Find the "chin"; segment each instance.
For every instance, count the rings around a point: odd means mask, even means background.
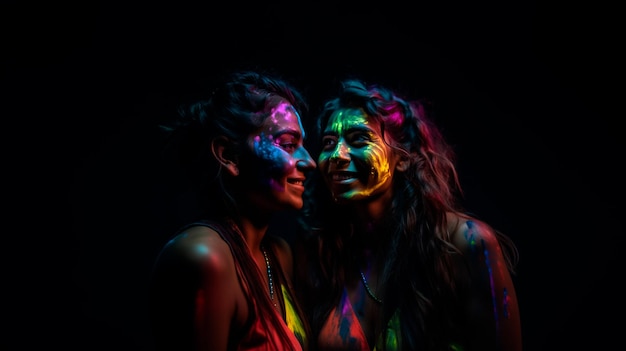
[[[300,199],[296,201],[292,200],[288,200],[282,203],[283,206],[282,207],[287,210],[298,210],[302,208],[304,203],[302,199]]]
[[[337,203],[343,204],[367,199],[369,197],[362,194],[356,193],[341,193],[343,194],[334,195],[333,197]]]

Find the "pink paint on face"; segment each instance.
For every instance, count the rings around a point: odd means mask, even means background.
[[[259,160],[258,179],[258,192],[264,194],[256,197],[257,202],[263,202],[263,207],[280,209],[287,208],[300,209],[303,205],[302,196],[304,189],[305,172],[316,167],[315,162],[303,145],[305,134],[300,117],[292,105],[284,100],[272,109],[271,115],[264,121],[262,127],[250,137],[250,146]]]

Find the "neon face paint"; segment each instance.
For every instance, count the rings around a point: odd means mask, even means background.
[[[250,137],[250,146],[256,159],[254,164],[250,181],[254,184],[253,188],[258,192],[270,192],[270,197],[275,197],[281,202],[290,202],[294,208],[300,208],[302,204],[302,195],[304,191],[303,182],[305,178],[303,173],[304,169],[314,169],[316,164],[302,144],[305,134],[299,114],[288,102],[282,101],[273,108],[270,116],[264,120],[262,127]]]
[[[333,195],[336,199],[351,200],[363,199],[386,191],[391,188],[391,182],[395,163],[391,164],[394,157],[391,147],[384,142],[380,125],[371,122],[361,109],[339,109],[331,116],[323,131],[322,142],[322,150],[318,159],[320,170]]]

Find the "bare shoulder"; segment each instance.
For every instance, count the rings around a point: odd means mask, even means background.
[[[209,270],[215,273],[229,273],[233,271],[234,267],[234,261],[229,246],[214,229],[204,226],[193,226],[180,233],[168,242],[164,247],[158,259],[173,264],[184,264],[187,266],[194,266],[203,271]]]
[[[448,214],[448,227],[452,242],[462,252],[463,266],[467,267],[469,275],[461,275],[461,279],[468,279],[467,287],[465,296],[467,300],[465,304],[468,320],[472,321],[468,335],[472,335],[472,349],[478,349],[521,350],[521,333],[519,311],[516,292],[497,232],[491,225],[472,217],[459,214]],[[498,340],[499,345],[490,345],[489,340]],[[493,338],[493,332],[498,334],[498,338]]]
[[[487,223],[481,220],[461,214],[455,213],[448,213],[448,228],[452,243],[464,253],[474,252],[477,250],[493,250],[500,251],[498,239],[495,230]]]
[[[247,320],[249,313],[248,305],[244,291],[239,279],[238,269],[229,246],[215,230],[201,225],[191,227],[178,234],[164,246],[158,258],[154,272],[154,292],[159,310],[165,311],[162,318],[169,318],[169,313],[179,318],[193,316],[193,329],[206,331],[198,335],[197,342],[211,348],[217,343],[226,344],[230,332],[237,333],[241,331]],[[165,320],[168,326],[187,336],[190,330],[182,330],[190,325],[176,320]]]
[[[451,242],[461,253],[466,265],[470,270],[474,277],[480,276],[487,279],[483,280],[486,285],[494,284],[499,286],[510,285],[510,274],[508,262],[503,252],[502,245],[495,229],[487,223],[481,220],[461,214],[448,214],[448,221],[449,231],[451,238]]]

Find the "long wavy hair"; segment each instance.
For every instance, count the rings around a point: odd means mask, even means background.
[[[233,72],[213,91],[208,99],[184,106],[179,109],[180,117],[172,126],[162,126],[169,134],[165,153],[176,160],[181,168],[187,175],[192,187],[195,199],[195,213],[186,220],[192,223],[211,221],[220,223],[222,237],[227,241],[235,258],[242,267],[243,280],[250,290],[247,300],[250,306],[257,305],[259,314],[250,318],[257,318],[270,330],[276,330],[285,341],[289,340],[282,327],[277,327],[281,322],[274,312],[274,306],[267,293],[267,287],[258,272],[258,268],[240,231],[240,215],[238,198],[245,195],[229,175],[223,171],[211,151],[211,142],[218,137],[225,137],[233,143],[234,151],[240,155],[251,154],[247,149],[247,140],[250,134],[262,126],[264,120],[269,116],[279,97],[288,101],[302,116],[308,112],[308,105],[300,92],[283,79],[252,71]],[[273,261],[278,263],[271,248],[274,238],[266,236],[263,242],[270,252]],[[278,282],[285,279],[281,271],[273,275]],[[296,309],[303,316],[300,306],[296,303]],[[305,322],[305,330],[309,329]]]
[[[380,280],[384,290],[385,302],[382,306],[383,326],[399,310],[402,346],[406,350],[429,349],[447,349],[446,341],[459,339],[462,332],[457,326],[462,320],[459,295],[464,274],[453,265],[451,252],[457,252],[450,238],[446,213],[465,213],[461,205],[462,189],[455,166],[455,153],[433,121],[429,104],[422,100],[405,100],[384,86],[368,85],[356,78],[342,81],[339,96],[326,102],[318,118],[315,132],[318,139],[334,111],[343,108],[361,108],[369,118],[380,124],[385,140],[396,152],[409,157],[411,166],[404,172],[396,172],[393,181],[393,199],[384,223],[389,235],[382,252],[385,261]],[[309,260],[302,263],[298,276],[300,296],[312,320],[313,331],[316,336],[331,310],[339,301],[345,281],[342,267],[349,266],[353,257],[351,217],[335,202],[320,176],[320,171],[307,184],[306,204],[301,212],[300,222],[306,230],[304,249]],[[509,268],[514,273],[518,251],[510,238],[497,231]]]

